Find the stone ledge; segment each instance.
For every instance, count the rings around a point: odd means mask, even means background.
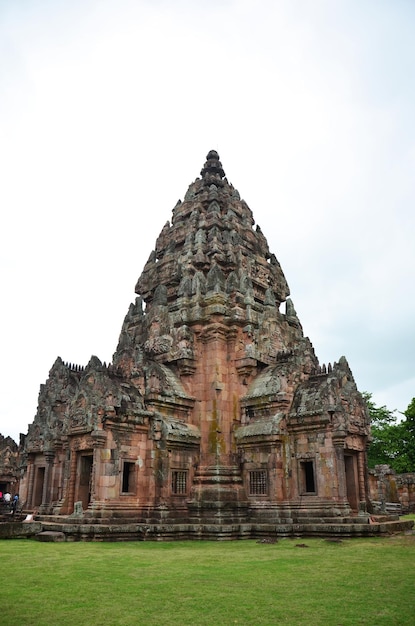
[[[42,525],[39,521],[33,522],[8,522],[0,523],[0,539],[4,539],[23,538],[31,537],[42,531]]]
[[[42,542],[64,542],[66,541],[66,537],[64,533],[63,532],[55,531],[43,531],[35,535],[35,539]]]
[[[306,523],[254,524],[140,524],[135,523],[121,524],[81,524],[42,522],[42,529],[41,535],[52,536],[63,534],[67,541],[147,541],[156,540],[160,541],[189,540],[211,540],[260,539],[264,537],[340,537],[344,538],[378,536],[411,531],[415,522],[411,520],[396,520],[379,523],[344,523],[340,521],[329,523]]]

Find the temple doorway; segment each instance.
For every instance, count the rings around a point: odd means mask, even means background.
[[[353,511],[358,511],[359,505],[359,493],[358,476],[357,455],[353,454],[345,454],[344,459],[345,464],[346,482],[347,498],[350,506]]]
[[[87,509],[91,499],[91,484],[93,461],[93,454],[81,452],[79,455],[77,466],[77,478],[76,501],[81,501],[83,510]]]
[[[40,466],[36,466],[35,471],[35,475],[33,495],[33,507],[39,507],[42,503],[43,490],[45,474],[45,467]]]

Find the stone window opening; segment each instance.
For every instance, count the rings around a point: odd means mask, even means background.
[[[251,470],[249,473],[249,495],[252,496],[264,495],[268,495],[268,474],[266,469],[261,469],[259,470]]]
[[[253,408],[251,407],[247,407],[245,413],[246,411],[246,417],[249,419],[251,419],[255,417],[255,413]]]
[[[135,490],[135,463],[128,461],[124,461],[122,471],[122,490],[121,488],[122,493],[133,493]]]
[[[171,474],[171,491],[173,495],[187,495],[187,487],[188,479],[187,481],[188,471],[186,470],[173,470]]]
[[[301,494],[316,494],[316,487],[314,466],[314,462],[311,460],[300,461],[300,484]]]

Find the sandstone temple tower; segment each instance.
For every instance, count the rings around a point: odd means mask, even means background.
[[[244,200],[227,180],[217,152],[211,151],[201,172],[162,229],[135,288],[137,297],[126,315],[112,364],[106,366],[95,357],[84,367],[64,363],[58,357],[40,391],[38,411],[26,437],[24,448],[24,473],[20,489],[26,508],[55,519],[77,515],[89,524],[105,520],[134,521],[162,534],[177,529],[184,536],[214,536],[216,532],[231,536],[258,536],[259,529],[271,526],[289,534],[296,524],[366,516],[368,500],[366,458],[369,428],[368,413],[344,356],[332,365],[321,366],[297,316],[282,269]]]

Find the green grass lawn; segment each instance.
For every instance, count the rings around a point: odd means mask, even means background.
[[[376,625],[415,624],[415,535],[394,535],[386,538],[350,539],[331,544],[323,539],[281,539],[275,544],[261,544],[254,541],[206,542],[43,543],[30,540],[0,540],[1,571],[0,576],[0,624],[7,626],[57,626],[178,625],[182,626],[273,625],[281,624],[354,626],[362,624]]]

